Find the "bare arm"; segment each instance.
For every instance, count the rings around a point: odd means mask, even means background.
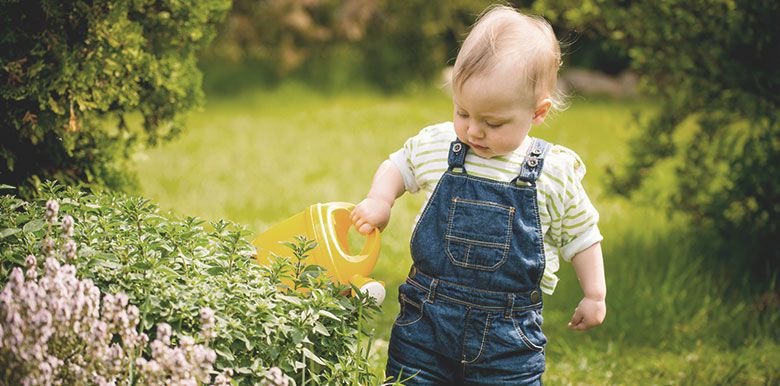
[[[396,166],[391,161],[386,160],[379,167],[375,173],[371,187],[366,198],[355,207],[352,212],[351,218],[356,228],[360,233],[365,234],[372,232],[375,228],[384,229],[389,221],[391,209],[396,199],[405,192],[405,188],[402,175]]]
[[[576,254],[572,260],[584,296],[577,307],[568,325],[571,329],[583,331],[601,324],[606,316],[606,286],[602,253],[600,243],[595,243],[594,245]]]

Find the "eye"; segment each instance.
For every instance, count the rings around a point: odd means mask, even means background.
[[[505,123],[497,122],[493,122],[485,121],[485,123],[488,127],[492,128],[496,128],[500,127]]]
[[[470,117],[469,116],[466,112],[461,110],[457,110],[456,113],[459,117],[466,118]]]

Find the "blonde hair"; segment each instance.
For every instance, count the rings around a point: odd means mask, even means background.
[[[557,73],[561,65],[560,45],[549,23],[541,17],[526,15],[511,7],[496,4],[485,10],[474,25],[462,45],[455,62],[452,77],[453,91],[460,91],[468,79],[477,74],[492,70],[500,64],[508,64],[517,68],[519,79],[526,80],[520,86],[525,89],[533,91],[534,104],[546,97],[552,98],[554,108],[562,103],[556,93]]]

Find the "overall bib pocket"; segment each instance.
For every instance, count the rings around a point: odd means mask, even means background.
[[[512,232],[512,225],[515,208],[488,201],[471,200],[455,197],[451,202],[447,229],[445,234],[446,252],[451,262],[459,267],[489,271],[495,271],[506,261],[510,247],[510,243]]]

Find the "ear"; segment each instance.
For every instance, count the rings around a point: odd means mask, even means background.
[[[535,109],[534,114],[532,121],[533,124],[538,125],[544,122],[544,120],[549,112],[552,106],[552,100],[549,98],[545,98],[537,105]]]

